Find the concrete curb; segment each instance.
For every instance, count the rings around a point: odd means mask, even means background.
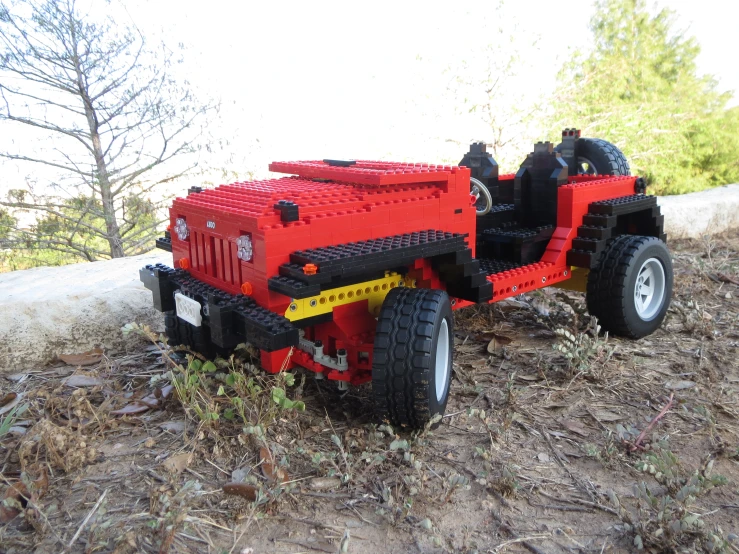
[[[52,361],[60,354],[81,353],[98,346],[115,349],[123,348],[126,344],[121,331],[121,326],[134,321],[150,325],[155,329],[163,329],[161,314],[152,307],[151,293],[139,282],[138,270],[146,264],[161,262],[171,264],[171,255],[165,252],[157,252],[135,257],[57,267],[45,267],[0,274],[0,336],[4,337],[0,345],[0,372],[15,372]]]
[[[0,274],[0,334],[4,339],[0,344],[0,372],[15,372],[51,361],[61,354],[84,352],[96,346],[118,349],[126,345],[119,328],[130,322],[145,323],[157,330],[164,328],[161,314],[152,308],[151,293],[139,282],[138,270],[146,264],[160,262],[171,265],[171,254],[160,252],[130,258],[60,267],[50,267]],[[663,197],[658,200],[665,216],[667,240],[682,237],[700,237],[706,234],[739,229],[739,183],[693,194]]]
[[[658,201],[665,218],[665,231],[668,236],[668,240],[679,238],[699,238],[705,235],[721,233],[732,230],[739,229],[739,184],[732,184],[704,191],[682,195],[660,197]]]

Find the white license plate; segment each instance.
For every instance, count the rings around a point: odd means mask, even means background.
[[[175,292],[176,312],[179,317],[197,327],[201,327],[202,323],[201,307],[200,303],[178,292]]]

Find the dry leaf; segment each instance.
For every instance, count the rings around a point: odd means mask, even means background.
[[[6,523],[10,521],[20,514],[18,507],[25,508],[28,500],[34,497],[39,498],[43,496],[48,489],[49,482],[47,473],[44,471],[39,478],[33,481],[33,487],[34,495],[30,494],[25,483],[20,481],[8,487],[0,500],[0,523]]]
[[[257,487],[253,485],[245,483],[235,483],[228,483],[223,486],[223,492],[227,494],[239,496],[243,497],[251,501],[255,501],[257,496]]]
[[[23,426],[19,426],[15,425],[8,428],[7,434],[21,435],[25,435],[27,432],[27,428]]]
[[[192,453],[183,453],[168,457],[162,464],[168,471],[177,473],[181,473],[189,464],[191,460]]]
[[[542,379],[539,375],[518,375],[517,373],[516,378],[519,379],[527,381],[537,381]]]
[[[166,431],[173,433],[179,433],[184,431],[186,427],[186,423],[183,421],[169,421],[163,423],[159,425],[160,428]]]
[[[71,387],[92,387],[102,385],[102,380],[96,377],[88,375],[80,374],[72,375],[64,381],[64,385]]]
[[[261,468],[265,477],[271,481],[277,483],[283,483],[289,480],[285,471],[276,465],[270,450],[265,447],[260,447],[260,455],[262,462]]]
[[[682,390],[691,388],[696,386],[695,382],[687,380],[681,380],[677,381],[667,381],[664,385],[666,389],[673,390]]]
[[[20,514],[21,510],[17,506],[16,501],[21,507],[25,507],[27,500],[30,496],[24,483],[18,482],[8,487],[5,492],[0,503],[0,523],[6,523],[10,521]]]
[[[498,347],[507,345],[514,341],[512,339],[502,335],[498,335],[493,333],[491,334],[486,333],[486,338],[492,336],[487,346],[487,353],[495,353]]]
[[[587,437],[589,433],[582,423],[574,420],[565,419],[560,422],[566,429],[579,435],[583,437]]]
[[[167,385],[140,399],[136,400],[122,408],[110,412],[111,415],[133,415],[143,413],[150,409],[160,407],[160,398],[165,399],[170,396],[174,388],[172,385]]]
[[[606,410],[599,410],[593,412],[593,416],[600,422],[610,422],[617,421],[625,419],[625,417]]]
[[[23,397],[23,393],[16,394],[12,392],[5,395],[0,402],[0,416],[8,412],[9,412],[19,404]]]
[[[732,284],[739,285],[739,280],[735,279],[730,276],[723,273],[719,273],[715,276],[719,281]]]
[[[81,354],[60,355],[59,358],[68,365],[77,366],[85,366],[97,364],[102,360],[104,350],[100,348],[97,348]]]
[[[470,365],[475,369],[480,370],[484,369],[488,367],[488,360],[486,359],[482,359],[480,360],[476,360],[471,362]]]
[[[33,482],[33,486],[34,492],[39,498],[43,496],[47,491],[49,486],[49,482],[48,475],[45,470],[42,470],[41,476]]]
[[[152,407],[135,402],[127,405],[122,408],[110,412],[111,415],[134,415],[146,412]]]
[[[335,489],[340,487],[341,483],[340,479],[336,478],[313,478],[308,483],[308,487],[313,490],[324,490]]]
[[[5,394],[0,401],[0,407],[3,407],[15,400],[17,400],[18,395],[13,392],[12,392]]]

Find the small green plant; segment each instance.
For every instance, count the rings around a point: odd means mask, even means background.
[[[583,332],[574,333],[564,328],[559,328],[554,331],[557,336],[557,342],[552,347],[564,356],[568,371],[572,373],[598,376],[600,370],[611,358],[616,348],[608,345],[608,336],[607,332],[601,339],[600,332],[601,328],[597,323],[597,319],[592,317],[587,329]]]
[[[188,357],[186,364],[178,364],[170,374],[171,382],[177,393],[177,397],[187,412],[194,412],[201,422],[210,423],[219,419],[219,409],[213,398],[208,392],[208,375],[214,373],[218,367],[210,361],[204,363],[198,358]]]
[[[161,377],[170,381],[174,387],[178,398],[186,413],[204,425],[214,426],[223,420],[242,423],[244,434],[263,439],[266,427],[279,416],[289,412],[305,411],[305,405],[302,401],[290,399],[286,391],[295,385],[295,378],[293,374],[282,371],[273,376],[262,375],[248,358],[238,358],[233,355],[227,360],[219,358],[214,361],[205,361],[193,354],[187,354],[185,362],[179,363],[172,358],[170,350],[163,346],[161,352],[173,368]],[[133,323],[122,327],[124,335],[134,333],[143,336],[156,345],[167,342],[164,337],[158,337],[148,327]]]
[[[7,434],[17,419],[28,409],[29,405],[27,404],[18,404],[8,411],[5,415],[0,421],[0,438]]]
[[[604,442],[602,446],[598,444],[586,443],[581,447],[587,456],[595,459],[605,466],[612,466],[616,461],[619,450],[617,442],[614,439],[614,433],[609,430],[603,432]]]
[[[624,530],[633,537],[633,545],[638,549],[650,548],[660,551],[674,551],[679,547],[689,547],[691,551],[722,552],[729,546],[719,529],[708,529],[706,523],[694,507],[697,498],[707,493],[715,487],[725,485],[728,481],[722,476],[712,474],[713,461],[709,460],[702,469],[686,473],[676,455],[661,445],[645,454],[635,467],[640,471],[652,475],[657,482],[666,488],[666,494],[657,494],[643,481],[634,486],[635,510],[631,511],[625,508],[614,492],[610,494],[612,502],[617,509],[624,524]]]
[[[504,464],[500,471],[500,475],[493,477],[490,481],[490,487],[495,491],[504,497],[514,497],[520,488],[520,482],[518,481],[516,467],[509,464]]]
[[[158,531],[161,537],[161,543],[160,552],[169,552],[175,537],[176,533],[187,517],[190,505],[193,499],[203,494],[201,484],[196,481],[187,481],[172,495],[172,491],[153,493],[155,495],[150,501],[150,513],[153,517],[147,524],[150,528]]]

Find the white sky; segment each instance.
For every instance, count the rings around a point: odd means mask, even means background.
[[[271,159],[298,159],[332,157],[417,159],[421,161],[458,161],[463,153],[460,145],[445,141],[490,140],[474,117],[464,117],[440,100],[450,80],[445,70],[480,53],[486,45],[499,43],[499,27],[516,28],[516,45],[523,58],[520,80],[509,87],[511,96],[524,102],[534,96],[552,94],[557,70],[572,49],[588,45],[589,35],[587,25],[595,6],[592,0],[539,0],[509,1],[498,11],[495,2],[383,1],[357,2],[259,2],[156,0],[130,7],[132,18],[152,31],[162,29],[166,39],[187,44],[193,71],[190,80],[214,96],[221,95],[234,142],[251,155],[243,163],[261,175]],[[722,0],[675,0],[660,3],[671,7],[679,14],[678,26],[696,37],[701,45],[700,71],[717,75],[723,88],[739,90],[739,63],[734,55],[739,4]]]
[[[126,4],[131,17],[153,41],[160,38],[173,46],[181,42],[188,48],[183,71],[193,86],[206,96],[221,97],[223,108],[216,130],[230,139],[221,156],[209,156],[213,166],[226,165],[226,158],[233,156],[232,168],[243,178],[267,175],[267,164],[274,159],[345,158],[408,160],[457,163],[471,140],[490,140],[476,115],[460,113],[461,101],[451,102],[446,92],[451,78],[447,70],[464,60],[476,67],[486,46],[493,43],[504,60],[510,47],[518,50],[522,57],[519,78],[506,86],[508,104],[524,106],[536,98],[551,95],[560,65],[574,48],[588,46],[592,0],[509,0],[501,10],[492,2],[386,1],[356,2],[220,0],[135,0]],[[716,74],[723,88],[739,90],[739,64],[734,57],[739,4],[722,0],[675,0],[660,2],[677,10],[680,28],[687,28],[702,46],[699,71]],[[0,191],[22,174],[5,168]],[[515,29],[513,46],[507,41],[511,30]]]

